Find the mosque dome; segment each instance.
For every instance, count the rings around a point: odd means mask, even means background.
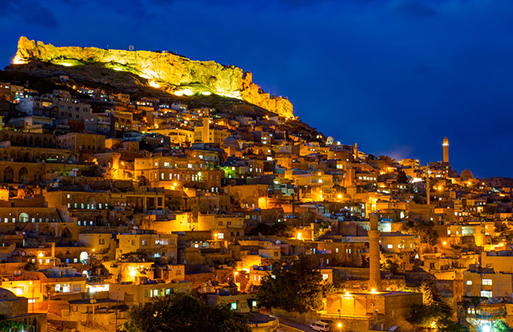
[[[461,173],[461,178],[470,179],[474,178],[473,177],[473,175],[471,171],[467,169],[464,169]]]
[[[228,136],[223,142],[223,143],[225,146],[233,148],[237,150],[240,150],[240,147],[238,141],[232,136]]]

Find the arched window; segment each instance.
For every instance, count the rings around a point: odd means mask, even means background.
[[[20,214],[19,217],[19,221],[22,222],[28,222],[29,220],[29,215],[26,213],[24,212]]]

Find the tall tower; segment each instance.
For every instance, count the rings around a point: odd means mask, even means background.
[[[445,163],[449,163],[449,145],[448,138],[446,137],[444,137],[443,142],[443,162]]]
[[[207,109],[205,110],[204,111],[204,116],[202,122],[203,126],[202,127],[202,139],[203,143],[210,143],[210,121],[209,110]]]
[[[375,289],[373,290],[379,291],[380,281],[381,281],[380,268],[380,243],[379,245],[380,232],[378,229],[378,215],[373,212],[370,216],[370,230],[368,231],[369,241],[369,274],[368,289],[370,290]]]

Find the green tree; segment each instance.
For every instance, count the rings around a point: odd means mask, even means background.
[[[165,296],[153,298],[151,303],[135,307],[130,311],[128,321],[118,330],[121,332],[173,332],[184,331],[201,332],[205,331],[222,332],[234,331],[237,332],[250,332],[248,324],[249,316],[231,311],[228,305],[210,306],[189,294],[183,293],[173,293]]]
[[[417,305],[413,305],[408,320],[413,325],[424,328],[435,328],[436,331],[443,332],[463,332],[464,330],[462,325],[452,320],[453,311],[450,306],[443,302],[440,295],[436,289],[436,286],[431,282],[423,282],[419,288],[419,290],[423,295],[423,304]]]
[[[491,331],[496,332],[509,332],[513,331],[513,329],[508,326],[503,320],[497,320],[492,323],[492,327]]]
[[[267,275],[263,280],[256,295],[260,306],[268,308],[281,308],[290,311],[296,311],[302,313],[312,310],[316,310],[322,308],[322,284],[321,286],[322,277],[318,269],[310,262],[306,256],[300,256],[299,259],[292,263],[289,269],[283,269],[279,267],[273,269],[272,274]]]
[[[423,220],[417,221],[410,220],[402,224],[403,228],[407,233],[419,236],[421,243],[427,243],[431,245],[436,245],[439,236],[437,232],[433,229],[434,225],[434,221],[421,221]]]

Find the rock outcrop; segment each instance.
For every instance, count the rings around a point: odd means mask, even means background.
[[[17,64],[26,63],[35,60],[68,66],[85,65],[92,63],[102,63],[107,67],[115,70],[128,71],[147,79],[149,85],[179,95],[183,94],[188,95],[197,93],[206,94],[212,93],[228,97],[241,99],[284,117],[293,117],[293,107],[290,101],[282,97],[275,97],[263,92],[258,85],[252,82],[252,76],[250,72],[244,72],[241,68],[234,66],[225,66],[212,61],[195,61],[169,53],[159,52],[115,50],[88,47],[58,47],[38,41],[36,42],[20,36],[17,53],[12,63]]]

